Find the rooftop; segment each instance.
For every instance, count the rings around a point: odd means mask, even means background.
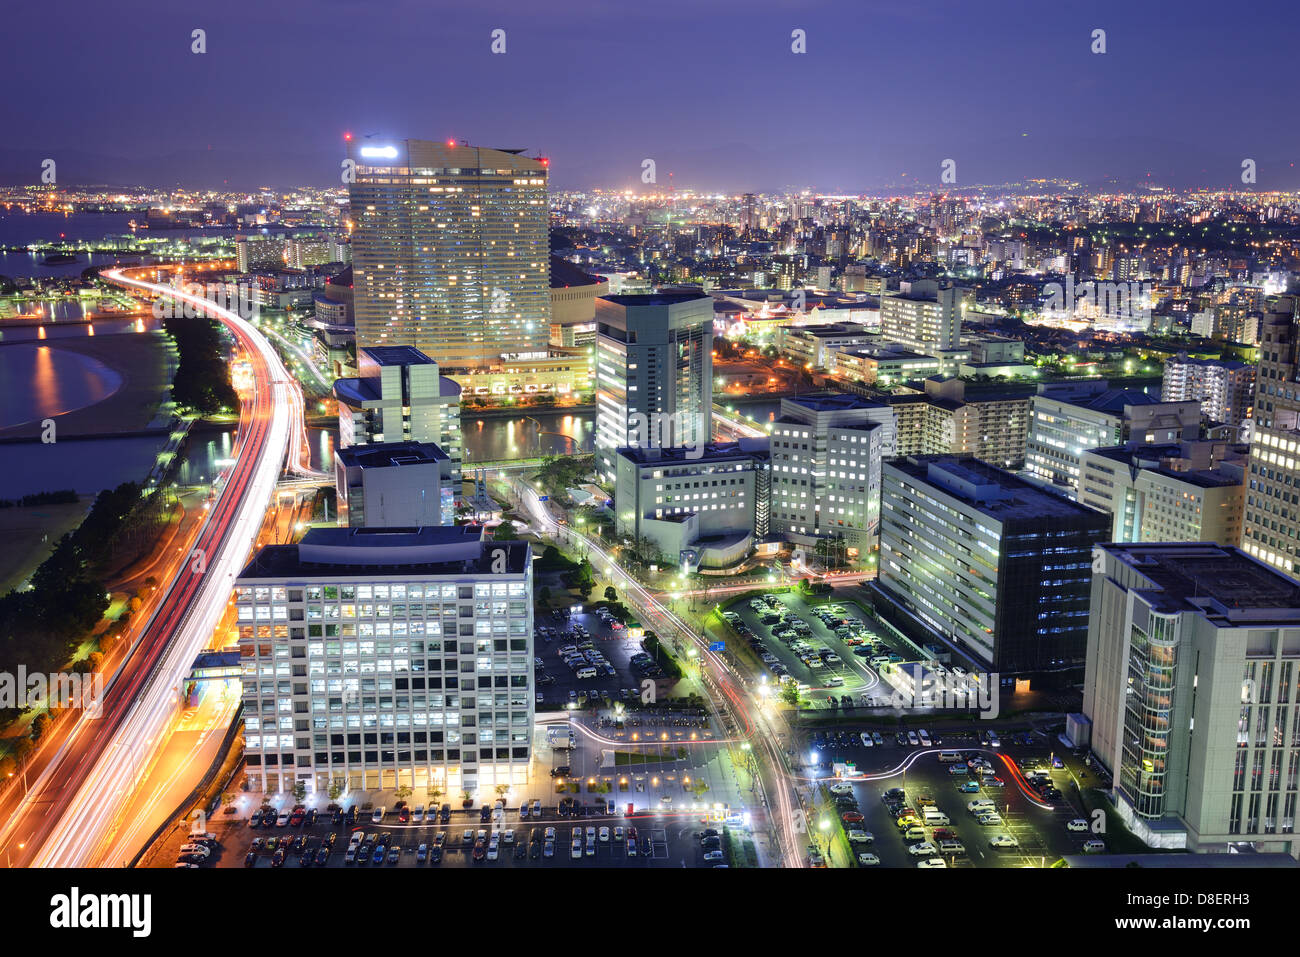
[[[663,447],[645,448],[638,446],[623,447],[616,450],[618,455],[630,461],[642,464],[685,464],[759,458],[766,459],[769,453],[769,440],[762,438],[743,438],[733,442],[711,442],[701,447]]]
[[[684,293],[624,294],[602,296],[601,300],[628,308],[669,306],[686,302],[710,299],[707,295],[701,292],[688,292]]]
[[[842,393],[826,392],[824,393],[814,393],[786,398],[782,402],[788,402],[816,412],[841,411],[880,408],[883,404],[852,393]]]
[[[1094,518],[1109,532],[1111,521],[1109,514],[1089,507],[969,456],[947,455],[918,455],[888,460],[882,464],[885,471],[895,469],[914,479],[974,506],[978,511],[999,521]]]
[[[1156,608],[1169,611],[1199,611],[1210,616],[1257,623],[1270,620],[1281,620],[1292,624],[1300,618],[1300,584],[1236,548],[1208,543],[1112,543],[1099,546],[1139,572],[1149,583],[1149,588],[1140,590]]]
[[[449,456],[435,443],[422,443],[409,441],[364,445],[356,445],[336,450],[336,456],[347,467],[375,468],[398,467],[405,465],[434,463],[447,460]]]
[[[378,365],[412,365],[433,364],[434,360],[413,346],[395,346],[378,346],[364,347],[362,351],[366,352]]]
[[[527,567],[530,547],[525,541],[483,541],[481,525],[373,528],[312,527],[297,545],[264,545],[240,573],[239,580],[377,576],[486,575],[500,572],[497,553],[505,553],[505,573],[521,574]]]

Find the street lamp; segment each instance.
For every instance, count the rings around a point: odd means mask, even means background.
[[[6,867],[11,869],[12,866],[10,858],[10,853],[8,849],[6,849]],[[21,852],[25,847],[25,843],[19,843],[18,848]]]

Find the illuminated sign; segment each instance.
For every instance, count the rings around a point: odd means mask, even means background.
[[[362,147],[360,150],[360,156],[367,158],[380,158],[393,159],[398,156],[398,151],[396,147],[392,146],[384,146],[382,147]]]

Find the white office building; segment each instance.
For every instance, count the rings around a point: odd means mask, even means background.
[[[934,355],[936,351],[956,349],[960,346],[961,312],[957,289],[953,286],[941,287],[937,281],[924,280],[910,283],[908,288],[897,293],[887,293],[881,296],[881,337],[883,341],[900,343],[910,350],[921,354]]]
[[[411,787],[420,798],[434,788],[458,798],[462,791],[490,796],[495,784],[524,785],[528,779],[534,711],[532,565],[528,543],[483,541],[478,526],[412,529],[312,528],[298,544],[262,546],[237,578],[234,596],[242,667],[247,777],[255,790],[288,792],[300,781],[312,792]]]
[[[1295,826],[1300,783],[1300,584],[1236,549],[1207,543],[1102,544],[1092,588],[1083,710],[1090,723],[1091,751],[1113,778],[1112,800],[1131,831],[1152,846],[1207,853],[1276,852],[1300,856]]]
[[[839,558],[852,562],[864,560],[872,546],[879,520],[881,461],[896,452],[896,417],[891,407],[851,394],[821,393],[783,399],[771,432],[772,489],[771,494],[772,532],[788,542],[816,548],[820,539],[843,551]]]

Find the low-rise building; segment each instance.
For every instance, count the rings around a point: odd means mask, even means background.
[[[454,524],[456,490],[453,477],[453,464],[445,453],[433,443],[396,442],[354,446],[335,450],[335,469],[339,522],[353,527],[392,527]]]

